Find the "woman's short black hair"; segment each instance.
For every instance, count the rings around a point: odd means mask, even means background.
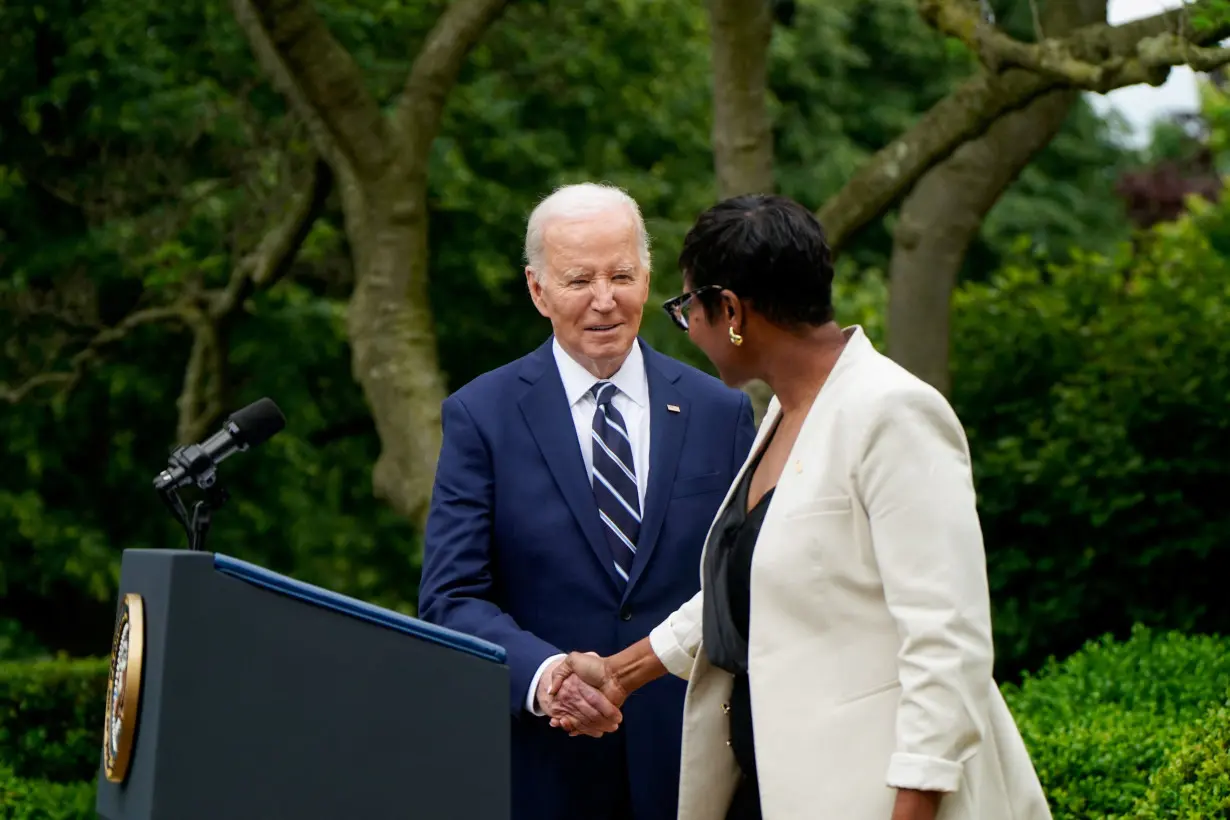
[[[751,302],[755,310],[771,322],[784,326],[821,325],[833,320],[832,292],[833,270],[830,251],[823,228],[809,210],[787,197],[772,195],[741,195],[721,201],[703,213],[685,237],[678,264],[689,289],[718,285]],[[710,321],[715,321],[719,303],[717,292],[709,291],[699,297]]]

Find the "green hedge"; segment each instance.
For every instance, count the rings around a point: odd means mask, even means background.
[[[1149,791],[1150,779],[1200,726],[1210,707],[1225,700],[1230,682],[1230,639],[1163,633],[1137,627],[1129,640],[1117,643],[1105,638],[1091,643],[1065,661],[1052,663],[1036,676],[1029,677],[1019,686],[1005,685],[1003,689],[1041,779],[1056,820],[1130,817],[1134,806]]]
[[[44,780],[17,778],[11,769],[0,767],[0,820],[96,820],[94,783],[57,783]]]
[[[1230,639],[1155,632],[1139,626],[1127,641],[1097,640],[1063,661],[1049,663],[1041,672],[1003,690],[1043,783],[1056,820],[1163,820],[1213,820],[1230,808],[1230,730]],[[92,807],[93,784],[98,764],[106,668],[104,660],[0,663],[0,818],[85,818],[82,807]]]
[[[108,659],[75,660],[13,661],[0,662],[0,762],[20,778],[36,778],[59,782],[92,781],[100,764]]]
[[[1166,765],[1152,777],[1149,791],[1133,812],[1134,820],[1211,820],[1230,817],[1230,700],[1214,708],[1194,727],[1190,728],[1180,749],[1173,754]]]

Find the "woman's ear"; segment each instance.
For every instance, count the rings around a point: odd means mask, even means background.
[[[727,316],[727,319],[733,323],[737,323],[740,317],[742,311],[740,302],[737,296],[728,290],[722,293],[723,302]]]

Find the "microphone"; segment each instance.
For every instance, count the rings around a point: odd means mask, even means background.
[[[269,398],[262,398],[228,416],[221,430],[199,444],[182,446],[172,452],[169,465],[153,481],[155,489],[161,492],[195,483],[204,489],[213,486],[216,466],[229,456],[263,443],[285,427],[286,421],[278,406]]]

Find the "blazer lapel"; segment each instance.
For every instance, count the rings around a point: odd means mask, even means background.
[[[586,474],[572,416],[558,371],[552,358],[550,341],[528,359],[520,374],[521,378],[532,385],[518,403],[529,428],[565,501],[585,535],[586,540],[612,583],[618,586],[623,583],[615,574],[610,548],[605,538],[589,478]]]
[[[877,353],[860,326],[855,325],[844,329],[847,335],[847,343],[807,412],[787,459],[787,466],[806,460],[811,440],[817,428],[827,423],[830,407],[839,402],[841,392],[848,384],[847,374],[864,358]],[[780,412],[780,406],[774,396],[751,452],[756,453],[763,445],[765,439]],[[774,494],[775,498],[783,497],[789,493],[796,479],[796,472],[791,469],[783,469]],[[776,506],[770,502],[765,521],[777,520],[778,515]]]
[[[669,503],[690,415],[689,401],[675,384],[681,374],[670,360],[652,350],[648,345],[641,342],[649,393],[650,435],[650,463],[644,510],[637,546],[637,550],[624,595],[632,590],[643,573],[655,549]]]

